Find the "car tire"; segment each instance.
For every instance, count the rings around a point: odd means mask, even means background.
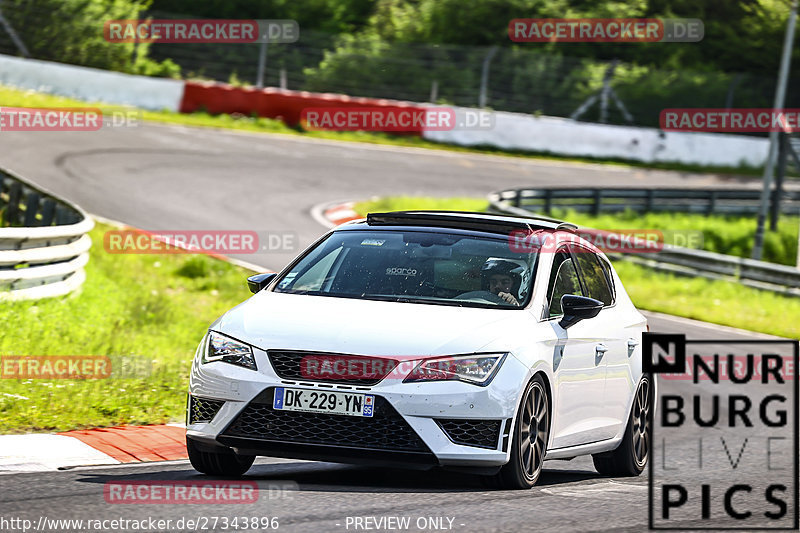
[[[201,450],[193,440],[187,437],[186,442],[188,455],[190,462],[195,469],[200,472],[209,475],[217,476],[238,477],[245,473],[252,465],[256,456],[241,455],[236,453],[232,450],[220,447],[219,451],[207,451]]]
[[[537,374],[529,383],[522,396],[514,429],[509,462],[501,468],[500,472],[494,477],[492,485],[505,489],[529,489],[535,485],[541,473],[548,443],[550,426],[550,411],[546,385],[543,378]]]
[[[649,416],[653,401],[652,377],[644,375],[639,383],[629,417],[628,423],[620,445],[614,451],[592,455],[596,470],[601,474],[614,477],[635,477],[642,473],[647,463],[651,444],[649,428],[650,422]]]

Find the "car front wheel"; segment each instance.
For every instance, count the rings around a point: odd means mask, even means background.
[[[545,382],[540,375],[536,375],[528,385],[522,398],[514,430],[510,460],[500,471],[497,475],[497,483],[500,487],[508,489],[529,489],[535,485],[542,471],[549,434],[550,412]]]
[[[209,451],[201,449],[193,440],[187,437],[186,441],[187,447],[187,451],[190,462],[196,470],[207,475],[237,477],[245,473],[252,465],[255,459],[255,456],[240,455],[229,449],[221,448],[217,451]]]

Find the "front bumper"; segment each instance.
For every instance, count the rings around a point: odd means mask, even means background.
[[[352,463],[403,465],[422,467],[440,466],[496,467],[508,462],[509,434],[521,390],[529,378],[529,370],[513,356],[508,356],[490,383],[484,387],[458,382],[402,383],[402,377],[391,376],[369,388],[319,382],[301,382],[283,379],[275,374],[264,351],[254,348],[258,370],[254,371],[221,362],[201,364],[195,359],[190,380],[190,393],[193,398],[225,401],[209,421],[199,421],[187,424],[187,436],[199,442],[227,446],[243,454]],[[376,396],[376,409],[374,418],[349,417],[338,415],[272,411],[272,392],[277,385],[310,390],[368,393]]]

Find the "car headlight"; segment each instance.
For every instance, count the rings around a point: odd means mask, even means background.
[[[487,385],[494,376],[505,358],[506,354],[481,354],[461,356],[456,356],[428,359],[420,362],[410,374],[405,378],[404,382],[445,381],[457,380],[479,385]]]
[[[203,352],[202,363],[207,363],[220,361],[240,366],[254,370],[257,368],[251,346],[215,332],[211,331],[208,335],[207,343]]]

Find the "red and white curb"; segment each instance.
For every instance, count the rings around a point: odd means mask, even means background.
[[[353,208],[356,202],[351,201],[345,202],[337,202],[320,204],[313,207],[310,212],[311,216],[319,223],[329,229],[345,223],[363,218],[355,212]]]
[[[83,465],[100,465],[116,464],[120,462],[77,439],[68,436],[49,434],[29,434],[27,435],[0,435],[0,472],[26,472],[47,471]]]
[[[48,471],[83,466],[112,465],[126,463],[162,461],[186,459],[185,436],[185,426],[177,425],[125,426],[72,431],[56,434],[0,435],[0,472],[27,472]]]

